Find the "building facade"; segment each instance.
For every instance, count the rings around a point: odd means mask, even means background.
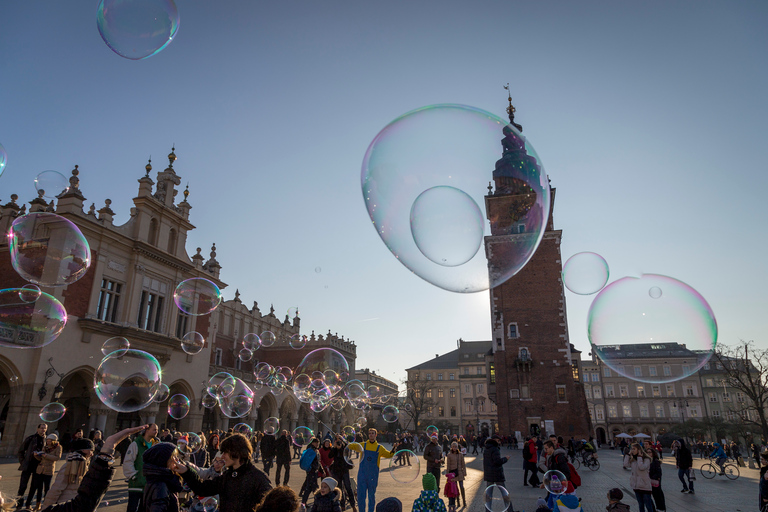
[[[354,372],[354,378],[363,383],[365,389],[368,390],[370,386],[377,386],[379,389],[382,396],[386,395],[387,396],[397,397],[398,393],[398,385],[394,382],[379,375],[377,375],[375,371],[366,368],[364,369],[359,369]],[[394,401],[390,401],[391,403],[395,403]]]
[[[597,362],[589,360],[582,360],[581,374],[585,395],[589,409],[589,413],[593,429],[592,434],[601,444],[607,442],[608,436],[608,427],[606,421],[606,414],[605,403],[603,395],[601,367]]]

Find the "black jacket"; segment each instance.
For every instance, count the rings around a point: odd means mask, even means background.
[[[27,437],[23,442],[18,451],[18,459],[21,466],[20,470],[24,472],[31,472],[35,470],[39,464],[39,460],[34,457],[33,453],[36,451],[41,451],[45,444],[45,438],[36,433]]]
[[[344,450],[346,446],[346,443],[342,442],[342,446],[338,449],[335,445],[331,448],[330,455],[332,457],[333,461],[330,468],[332,474],[343,475],[349,472],[349,468],[348,464],[344,458]],[[341,483],[339,481],[339,486]]]
[[[650,479],[655,480],[661,480],[662,476],[662,468],[661,463],[659,459],[653,459],[650,465],[649,471],[649,475]]]
[[[291,448],[291,440],[289,436],[281,436],[276,440],[275,444],[275,448],[276,462],[279,464],[283,464],[290,463],[292,459]]]
[[[144,462],[142,470],[146,480],[146,484],[143,491],[142,504],[144,512],[179,512],[179,502],[177,494],[183,490],[179,477],[177,476],[169,469]]]
[[[314,502],[309,512],[342,512],[340,501],[341,494],[340,490],[336,488],[328,494],[324,496],[318,491],[314,496]]]
[[[427,463],[427,471],[434,469],[439,469],[441,465],[440,461],[442,458],[442,451],[441,446],[435,443],[430,442],[424,449],[423,456]]]
[[[683,441],[680,441],[681,446],[676,450],[676,455],[677,465],[679,469],[686,470],[692,468],[692,455],[690,451]]]
[[[268,476],[248,461],[236,470],[229,468],[225,469],[223,474],[210,480],[201,480],[194,469],[190,469],[181,475],[183,479],[193,492],[200,496],[210,496],[219,495],[219,512],[252,512],[255,505],[261,501],[264,496],[272,487]]]
[[[274,435],[264,435],[261,441],[261,454],[264,459],[270,459],[275,456],[276,448],[276,439]]]
[[[109,486],[116,469],[99,457],[93,457],[88,470],[84,476],[78,489],[76,497],[68,501],[50,506],[44,509],[43,512],[94,512]]]
[[[490,438],[486,440],[483,455],[483,462],[484,480],[487,482],[504,482],[505,480],[503,465],[508,461],[508,457],[501,457],[500,452],[500,444],[494,439]]]

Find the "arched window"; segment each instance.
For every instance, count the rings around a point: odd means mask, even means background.
[[[176,254],[177,236],[177,231],[173,227],[170,231],[168,239],[168,245],[167,252],[171,254]]]
[[[148,243],[152,245],[156,245],[157,243],[158,225],[158,221],[154,218],[150,220],[149,228]]]

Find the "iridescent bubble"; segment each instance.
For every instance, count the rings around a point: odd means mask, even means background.
[[[0,176],[2,176],[2,174],[6,167],[8,158],[7,152],[2,144],[0,144]]]
[[[362,450],[362,446],[358,443],[354,442],[345,446],[343,454],[344,459],[348,464],[353,465],[355,460],[356,459],[361,456]]]
[[[345,426],[342,430],[342,434],[346,441],[349,442],[354,442],[356,438],[356,431],[354,427],[352,426]]]
[[[297,393],[306,390],[310,387],[311,383],[311,379],[309,375],[303,374],[297,374],[293,381],[293,388],[295,393]]]
[[[297,305],[296,307],[292,307],[288,309],[287,314],[288,318],[291,319],[295,318],[299,316],[299,309]]]
[[[256,381],[264,382],[268,381],[273,371],[272,366],[265,362],[260,362],[255,366],[254,371],[254,377],[258,380]]]
[[[193,454],[199,451],[202,447],[203,443],[201,437],[197,434],[193,432],[188,432],[178,440],[177,447],[182,454]]]
[[[302,349],[306,346],[307,342],[307,335],[295,334],[290,337],[289,344],[291,348],[297,350]]]
[[[114,353],[118,357],[124,355],[126,351],[130,349],[130,342],[126,338],[117,336],[107,339],[102,346],[101,350],[103,355],[107,356]]]
[[[605,286],[609,278],[609,268],[607,263],[603,257],[593,252],[581,252],[570,257],[563,266],[562,277],[564,285],[572,292],[581,295],[590,295],[598,292]]]
[[[425,190],[414,200],[410,213],[410,223],[411,233],[416,245],[423,255],[436,264],[449,267],[462,265],[473,258],[483,242],[484,220],[482,212],[471,196],[459,189],[448,186],[437,186]]]
[[[661,297],[663,293],[661,289],[661,288],[654,286],[649,289],[649,294],[651,298],[657,299]]]
[[[177,420],[184,418],[189,413],[190,407],[190,400],[184,394],[176,394],[170,398],[168,406],[168,415]]]
[[[20,287],[19,297],[23,302],[30,303],[37,301],[41,294],[40,288],[33,284],[28,284]]]
[[[378,386],[374,385],[370,385],[367,391],[367,395],[369,399],[376,399],[380,397],[381,395],[381,390]]]
[[[381,415],[385,422],[390,423],[394,423],[398,421],[399,417],[399,410],[396,406],[392,405],[388,405],[383,408]]]
[[[111,354],[104,358],[94,374],[94,389],[100,401],[113,410],[120,412],[135,412],[148,406],[153,400],[160,388],[162,372],[159,362],[149,353],[129,348],[122,357]]]
[[[390,460],[390,474],[395,481],[405,484],[410,484],[420,475],[420,457],[410,450],[398,450]]]
[[[304,426],[300,426],[293,430],[292,437],[292,441],[296,446],[303,447],[307,446],[311,441],[314,436],[313,431],[309,428]]]
[[[25,280],[37,285],[47,287],[57,287],[69,285],[84,276],[91,264],[91,251],[87,241],[77,226],[67,219],[52,213],[35,212],[17,218],[12,222],[9,233],[11,260],[14,269]]]
[[[40,172],[33,182],[38,193],[42,192],[44,197],[48,199],[54,199],[59,195],[66,191],[69,187],[69,181],[64,175],[56,171],[50,170]]]
[[[243,339],[242,344],[244,348],[251,351],[251,352],[255,351],[259,349],[261,345],[261,339],[257,334],[253,333],[249,333],[244,335]]]
[[[17,375],[11,375],[10,379],[9,377],[9,381],[10,383],[14,383],[18,382],[19,378]]]
[[[163,402],[169,398],[170,394],[170,389],[166,384],[162,383],[159,387],[157,392],[153,400],[155,402],[159,403]]]
[[[404,407],[404,409],[407,411],[405,412],[409,412],[411,411],[413,407],[411,403],[406,403]]]
[[[235,385],[233,390],[229,395],[219,399],[219,404],[221,412],[229,418],[242,418],[248,415],[253,406],[254,394],[251,388],[241,379],[235,378]]]
[[[246,362],[250,361],[253,357],[253,352],[245,348],[244,348],[239,351],[239,355],[238,356],[240,360],[241,361]]]
[[[45,405],[40,409],[39,416],[42,421],[49,423],[58,421],[65,415],[66,411],[66,407],[62,404],[57,402],[53,402]]]
[[[203,278],[192,278],[181,282],[177,287],[174,293],[174,301],[179,309],[185,313],[194,316],[206,315],[214,311],[222,301],[222,297],[221,292],[217,285],[211,281]]]
[[[180,20],[176,5],[173,0],[100,0],[97,10],[97,26],[102,39],[113,52],[127,59],[138,60],[147,58],[160,52],[170,43],[177,33]]]
[[[260,334],[261,346],[266,347],[271,347],[275,342],[277,338],[275,334],[270,331],[265,331]]]
[[[511,504],[511,498],[505,487],[494,484],[487,487],[485,493],[485,507],[488,512],[504,512],[510,508]]]
[[[315,267],[315,273],[320,273],[322,271],[321,267],[317,266],[319,267]]]
[[[543,483],[545,488],[549,493],[557,495],[565,493],[567,490],[567,481],[566,477],[562,472],[555,470],[550,470],[545,473],[543,477]]]
[[[184,335],[181,340],[181,348],[186,354],[193,355],[197,354],[203,350],[205,344],[205,340],[202,334],[192,331]]]
[[[356,420],[356,424],[360,430],[361,429],[362,429],[367,425],[368,421],[366,417],[367,416],[361,416]]]
[[[203,406],[204,407],[208,409],[214,408],[218,403],[217,399],[213,396],[207,392],[206,392],[203,397],[202,396],[201,402]]]
[[[401,116],[382,129],[369,146],[362,165],[361,182],[364,201],[375,229],[391,252],[403,265],[423,279],[443,289],[464,293],[482,291],[501,284],[519,271],[532,257],[545,231],[550,201],[549,183],[537,154],[522,134],[503,119],[476,108],[459,105],[436,105],[415,110]],[[417,233],[426,242],[433,241],[426,258],[414,239],[411,226],[411,210],[419,195],[435,187],[449,187],[457,191],[447,201],[461,204],[468,218],[460,220],[469,236],[451,236],[462,241],[460,248],[441,243],[439,235],[417,227]],[[476,250],[477,205],[482,208],[481,219],[489,218],[490,222],[482,222],[481,236],[498,235],[488,241],[489,262],[485,250]],[[496,189],[486,198],[488,183],[493,178]],[[436,214],[436,221],[428,224],[447,229]],[[449,211],[450,205],[438,204],[437,211]],[[461,199],[461,194],[467,194],[475,206]],[[467,256],[471,258],[463,264],[458,263]],[[484,211],[487,204],[491,211]]]
[[[433,425],[429,425],[425,431],[428,437],[433,437],[438,435],[439,433],[439,429],[435,426]]]
[[[642,382],[655,383],[673,382],[695,374],[708,362],[714,351],[717,340],[717,323],[713,312],[706,300],[695,290],[683,282],[670,277],[652,274],[643,274],[640,278],[626,277],[618,280],[605,287],[595,298],[588,313],[588,334],[594,354],[619,375]],[[659,357],[659,365],[625,366],[624,362],[628,357],[646,359]],[[662,297],[653,298],[648,291],[655,287],[665,291]],[[675,360],[674,364],[661,365],[662,358]]]
[[[233,427],[233,432],[238,433],[250,438],[253,433],[253,428],[249,425],[245,423],[239,423]]]
[[[349,373],[349,365],[345,357],[335,350],[328,348],[322,348],[311,351],[305,356],[297,367],[295,373],[297,374],[306,374],[310,375],[314,372],[320,372],[324,381],[327,377],[326,370],[332,370],[337,376],[343,372]],[[338,377],[336,381],[330,384],[332,394],[335,394],[342,390],[345,383]]]
[[[0,290],[0,333],[7,333],[0,336],[0,347],[15,348],[40,348],[47,345],[56,339],[63,330],[67,321],[67,314],[60,302],[52,296],[42,292],[35,302],[23,302],[20,297],[23,292],[19,287],[10,289]]]
[[[226,397],[233,393],[236,383],[235,378],[227,372],[219,372],[211,377],[208,382],[207,389],[208,393],[218,399]]]
[[[268,435],[274,435],[278,431],[280,426],[280,422],[278,418],[274,417],[269,417],[264,422],[262,431]]]
[[[218,508],[218,500],[214,497],[208,497],[201,499],[200,503],[204,512],[215,512]]]

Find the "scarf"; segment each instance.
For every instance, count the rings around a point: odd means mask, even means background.
[[[82,479],[88,467],[88,459],[78,451],[70,453],[67,457],[67,461],[65,473],[69,484],[79,483]]]

